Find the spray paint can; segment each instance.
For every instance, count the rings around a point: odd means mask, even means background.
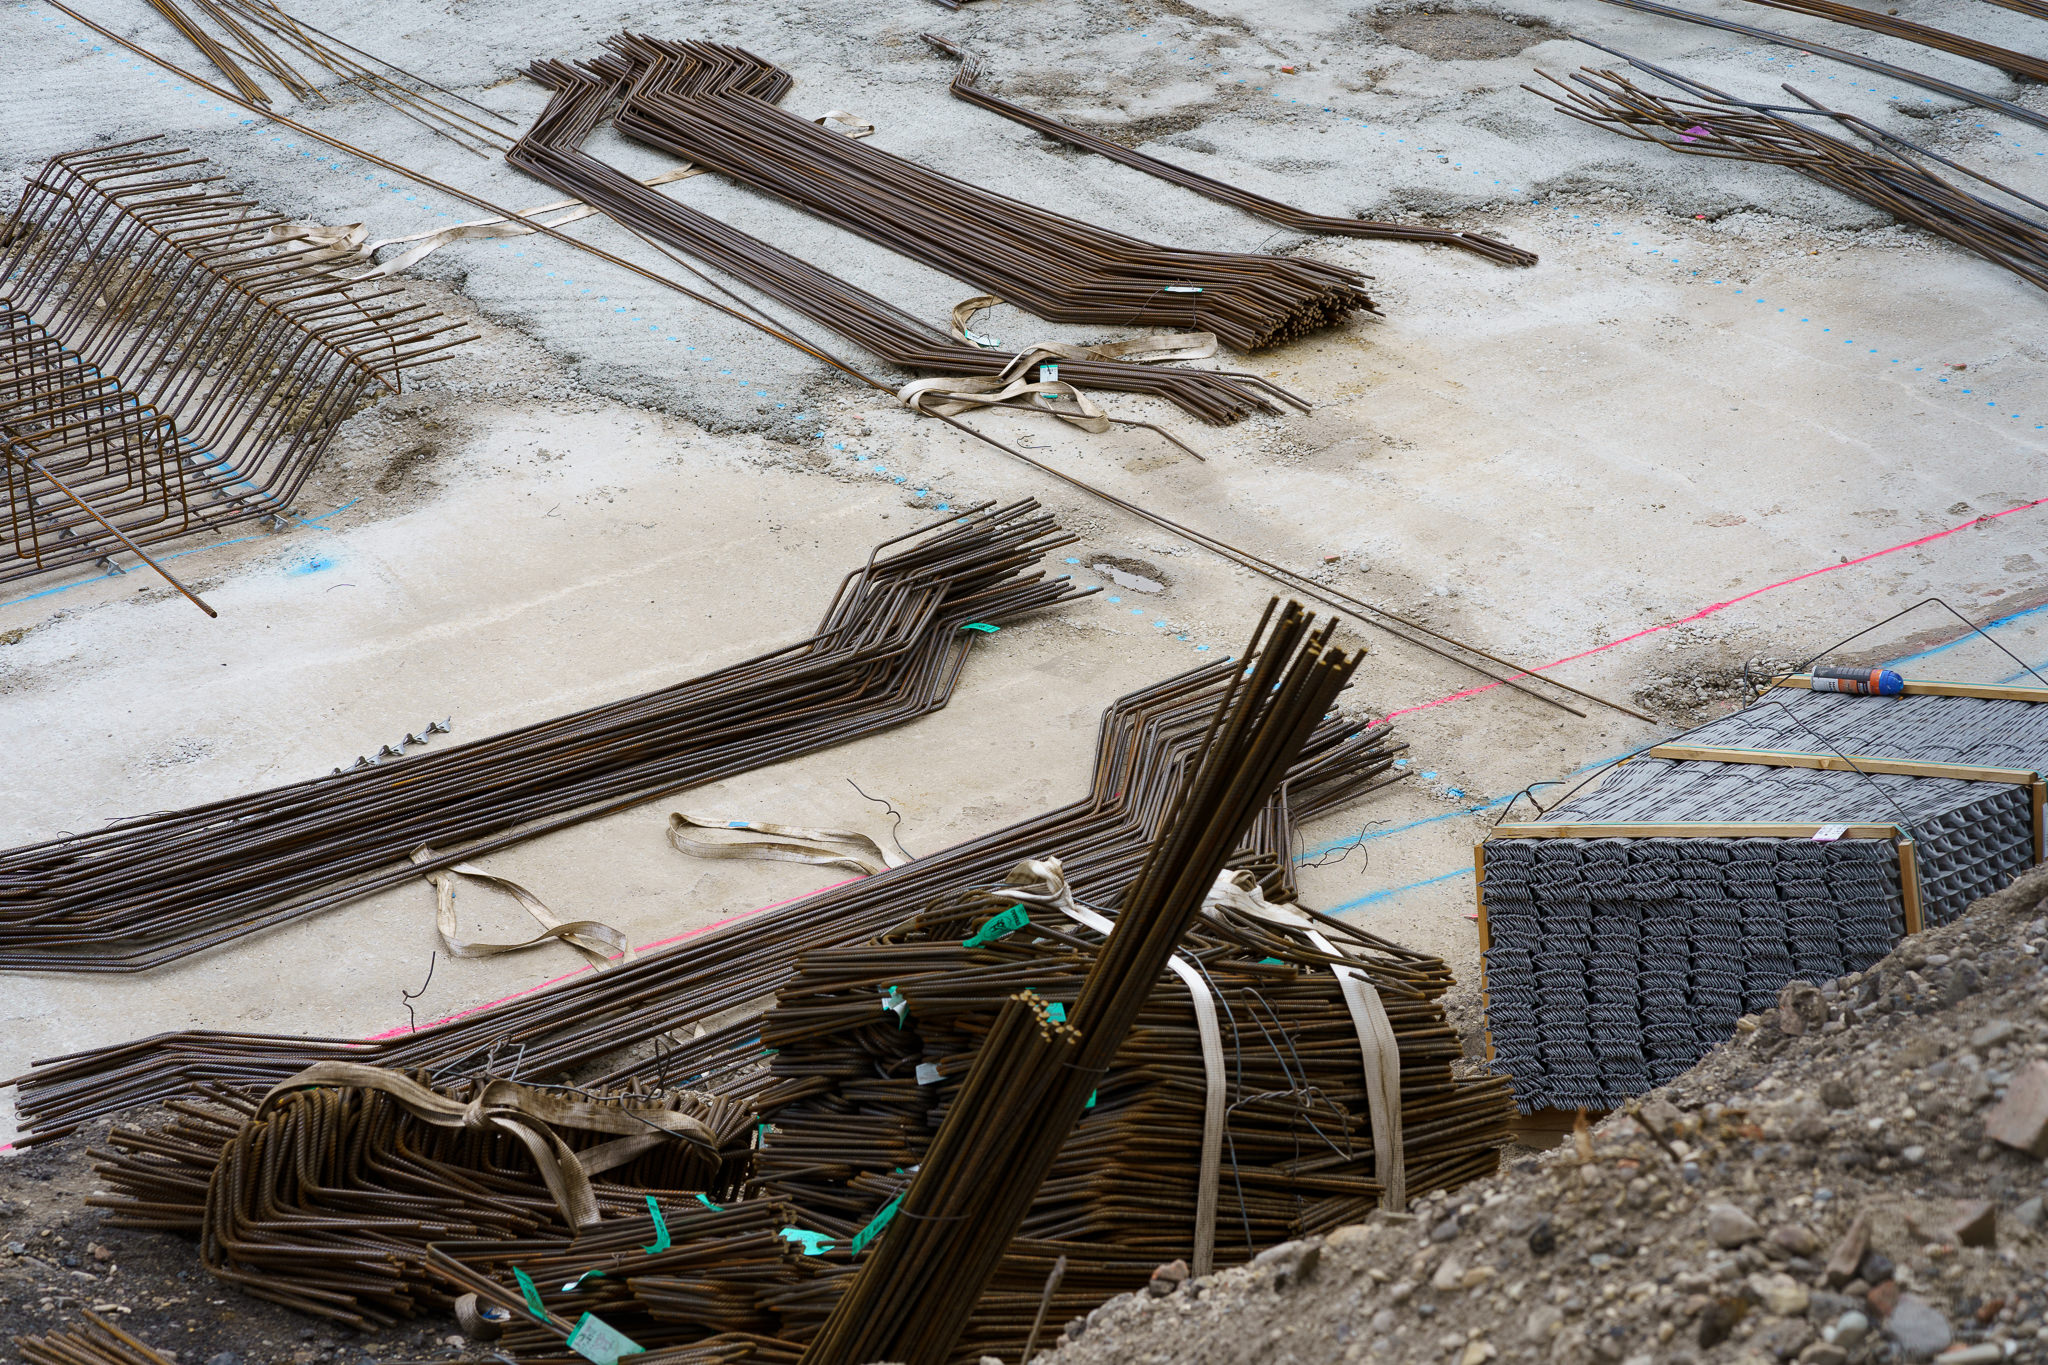
[[[1811,690],[1868,695],[1895,696],[1903,692],[1904,680],[1897,672],[1880,669],[1854,669],[1826,666],[1813,668],[1811,675]]]

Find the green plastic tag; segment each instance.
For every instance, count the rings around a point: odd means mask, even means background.
[[[593,1278],[599,1278],[604,1276],[604,1271],[596,1269],[584,1272],[575,1279],[561,1286],[563,1292],[572,1292],[581,1286],[584,1281]]]
[[[1000,628],[992,624],[980,622],[972,622],[964,625],[962,629],[988,633],[997,633]]]
[[[616,1365],[621,1356],[644,1353],[645,1349],[587,1311],[568,1338],[566,1344],[584,1358],[598,1365]]]
[[[1269,956],[1260,960],[1260,965],[1285,965],[1284,961],[1276,957]]]
[[[1048,1017],[1057,1022],[1065,1022],[1067,1017],[1066,1008],[1062,1002],[1050,1002],[1047,1007]]]
[[[515,1265],[513,1272],[530,1311],[537,1317],[545,1318],[548,1314],[537,1287],[525,1271]]]
[[[655,1196],[647,1195],[646,1200],[656,1233],[656,1240],[654,1245],[643,1247],[644,1252],[651,1255],[667,1250],[672,1245],[670,1233]]]
[[[804,1254],[816,1256],[831,1249],[834,1244],[831,1239],[820,1233],[793,1227],[785,1227],[780,1230],[780,1235],[784,1240],[799,1244]]]
[[[875,1215],[868,1225],[855,1235],[850,1244],[851,1255],[857,1257],[881,1232],[894,1216],[903,1200],[905,1194],[899,1194]]]
[[[723,1207],[713,1202],[704,1193],[698,1193],[695,1198],[705,1207],[715,1212],[724,1212]]]
[[[1021,904],[1015,904],[1008,910],[985,921],[975,933],[963,942],[963,946],[972,948],[1006,936],[1030,924],[1031,920],[1025,907]]]
[[[880,1001],[883,1011],[894,1013],[897,1019],[899,1029],[905,1027],[910,1003],[899,995],[897,987],[891,986]]]
[[[1092,1109],[1096,1104],[1099,1091],[1092,1091],[1083,1109]]]

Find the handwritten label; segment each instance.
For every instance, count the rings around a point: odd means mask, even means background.
[[[1819,827],[1811,837],[1811,841],[1826,842],[1833,842],[1843,838],[1849,827],[1845,824],[1830,824]]]
[[[1066,1008],[1062,1002],[1050,1002],[1047,1006],[1047,1014],[1050,1019],[1057,1022],[1065,1022],[1067,1018]]]
[[[1044,364],[1039,367],[1039,377],[1041,383],[1059,383],[1059,370],[1057,364]]]
[[[983,923],[975,933],[964,941],[963,946],[973,948],[998,939],[1029,925],[1031,921],[1026,908],[1019,903],[1009,909]]]
[[[586,1312],[565,1342],[571,1349],[596,1365],[616,1365],[621,1356],[644,1353],[645,1349],[593,1315]]]
[[[933,1063],[920,1063],[917,1067],[915,1072],[917,1083],[922,1086],[936,1083],[942,1079],[938,1066]]]

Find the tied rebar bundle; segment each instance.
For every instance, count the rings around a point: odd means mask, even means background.
[[[174,1365],[173,1360],[148,1346],[94,1313],[87,1310],[84,1325],[42,1337],[25,1336],[16,1338],[16,1347],[27,1365]]]
[[[1228,858],[1362,658],[1332,647],[1334,618],[1319,632],[1297,603],[1276,614],[1274,601],[1253,636],[1250,665],[1236,673],[1200,745],[1197,769],[1119,906],[1115,930],[1096,954],[1066,1021],[1054,1021],[1030,998],[1008,1001],[901,1202],[898,1218],[804,1353],[809,1365],[888,1360],[914,1365],[944,1365],[1091,1097],[1095,1094]]]
[[[1937,163],[2020,203],[2048,212],[2048,206],[1883,130],[1854,115],[1831,109],[1786,85],[1799,106],[1774,106],[1743,100],[1651,64],[1615,54],[1691,96],[1677,100],[1652,93],[1617,72],[1585,68],[1571,76],[1572,86],[1540,72],[1557,90],[1524,86],[1580,121],[1687,155],[1785,166],[1959,244],[2041,288],[2048,289],[2048,221],[2038,220],[1970,191],[1925,167],[1919,159]],[[1790,114],[1822,116],[1861,139],[1860,143],[1826,133],[1793,119]]]
[[[817,126],[775,105],[791,82],[782,70],[737,47],[624,34],[609,44],[631,66],[632,84],[614,124],[621,132],[677,156],[704,165],[1050,320],[1118,326],[1177,327],[1209,332],[1247,353],[1328,327],[1372,306],[1358,272],[1307,259],[1179,249],[1152,244],[1007,198]]]
[[[1061,848],[1074,893],[1094,904],[1113,905],[1129,884],[1189,774],[1218,697],[1239,666],[1226,662],[1199,668],[1121,699],[1103,716],[1090,791],[1079,800],[889,871],[832,889],[659,953],[397,1039],[379,1043],[197,1031],[171,1033],[49,1060],[18,1079],[17,1109],[30,1142],[58,1136],[87,1119],[199,1092],[212,1083],[264,1089],[320,1060],[350,1060],[450,1077],[513,1065],[519,1080],[549,1080],[633,1048],[639,1051],[593,1084],[614,1087],[638,1081],[659,1086],[759,1058],[751,1020],[725,1024],[686,1044],[672,1045],[674,1036],[758,1002],[790,979],[804,951],[860,943],[901,921],[905,906],[920,904],[961,885],[997,881],[1015,862]],[[1254,872],[1272,899],[1291,900],[1290,866],[1296,825],[1398,779],[1392,763],[1403,748],[1388,725],[1365,727],[1333,717],[1317,729],[1278,794],[1264,807],[1233,862]]]
[[[962,60],[949,88],[954,97],[981,106],[1054,140],[1113,160],[1280,225],[1313,234],[1434,243],[1464,249],[1505,265],[1528,266],[1538,263],[1536,254],[1480,234],[1381,221],[1310,213],[1075,128],[994,93],[981,84],[983,58],[929,32],[922,39],[937,50]]]
[[[268,229],[286,221],[223,187],[203,159],[147,138],[55,156],[33,176],[0,235],[0,582],[92,561],[195,531],[285,512],[341,422],[375,390],[397,391],[402,374],[471,339],[390,284],[352,284],[327,254],[288,252],[265,244]]]
[[[267,1099],[258,1091],[215,1087],[199,1103],[173,1102],[169,1122],[146,1128],[116,1127],[93,1156],[110,1192],[89,1197],[113,1226],[196,1233],[201,1262],[212,1275],[258,1298],[362,1328],[389,1324],[426,1306],[452,1306],[424,1265],[428,1246],[435,1243],[566,1242],[626,1223],[646,1242],[649,1195],[676,1207],[697,1197],[727,1199],[746,1176],[753,1115],[743,1104],[704,1095],[606,1096],[583,1105],[618,1116],[613,1133],[643,1124],[659,1143],[622,1162],[604,1165],[604,1130],[563,1125],[553,1130],[571,1153],[592,1165],[587,1188],[598,1223],[572,1221],[536,1163],[531,1145],[506,1127],[452,1127],[424,1122],[386,1093],[339,1084],[294,1085],[292,1092]],[[441,1092],[452,1105],[472,1103],[487,1090],[525,1090],[499,1081],[458,1084]],[[704,1136],[693,1142],[650,1121],[693,1120]]]
[[[1072,540],[1029,500],[998,509],[978,508],[883,544],[843,581],[815,635],[686,682],[456,747],[430,751],[176,812],[122,820],[106,829],[0,852],[0,970],[136,972],[262,931],[498,849],[694,785],[903,723],[944,706],[978,634],[964,625],[1000,623],[1081,594],[1064,576],[1051,580],[1034,567],[1044,553]]]
[[[581,148],[632,85],[635,67],[622,56],[608,55],[587,63],[537,62],[528,74],[553,92],[551,100],[506,160],[551,186],[597,208],[630,229],[705,264],[894,364],[912,370],[938,375],[992,377],[1010,372],[1022,359],[1017,354],[965,343],[810,263],[665,196]],[[1224,424],[1255,412],[1277,413],[1281,401],[1305,410],[1308,405],[1270,381],[1254,375],[1094,359],[1060,359],[1061,376],[1078,387],[1148,394],[1164,398],[1205,421]]]

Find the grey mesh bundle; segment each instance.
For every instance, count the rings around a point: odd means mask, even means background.
[[[1483,844],[1481,893],[1487,921],[1486,986],[1494,1068],[1514,1078],[1521,1108],[1607,1108],[1675,1077],[1732,1034],[1740,1015],[1770,1007],[1787,981],[1821,981],[1866,967],[1888,953],[1906,930],[1898,853],[1890,838],[1491,838]],[[1653,824],[1752,822],[1898,825],[1914,840],[1924,925],[1943,924],[2035,862],[2030,789],[2007,783],[1644,757],[1619,765],[1536,821]],[[2026,701],[1934,696],[1872,697],[1779,688],[1748,708],[1680,736],[1684,745],[1872,757],[2037,771],[2048,768],[2048,706]]]

